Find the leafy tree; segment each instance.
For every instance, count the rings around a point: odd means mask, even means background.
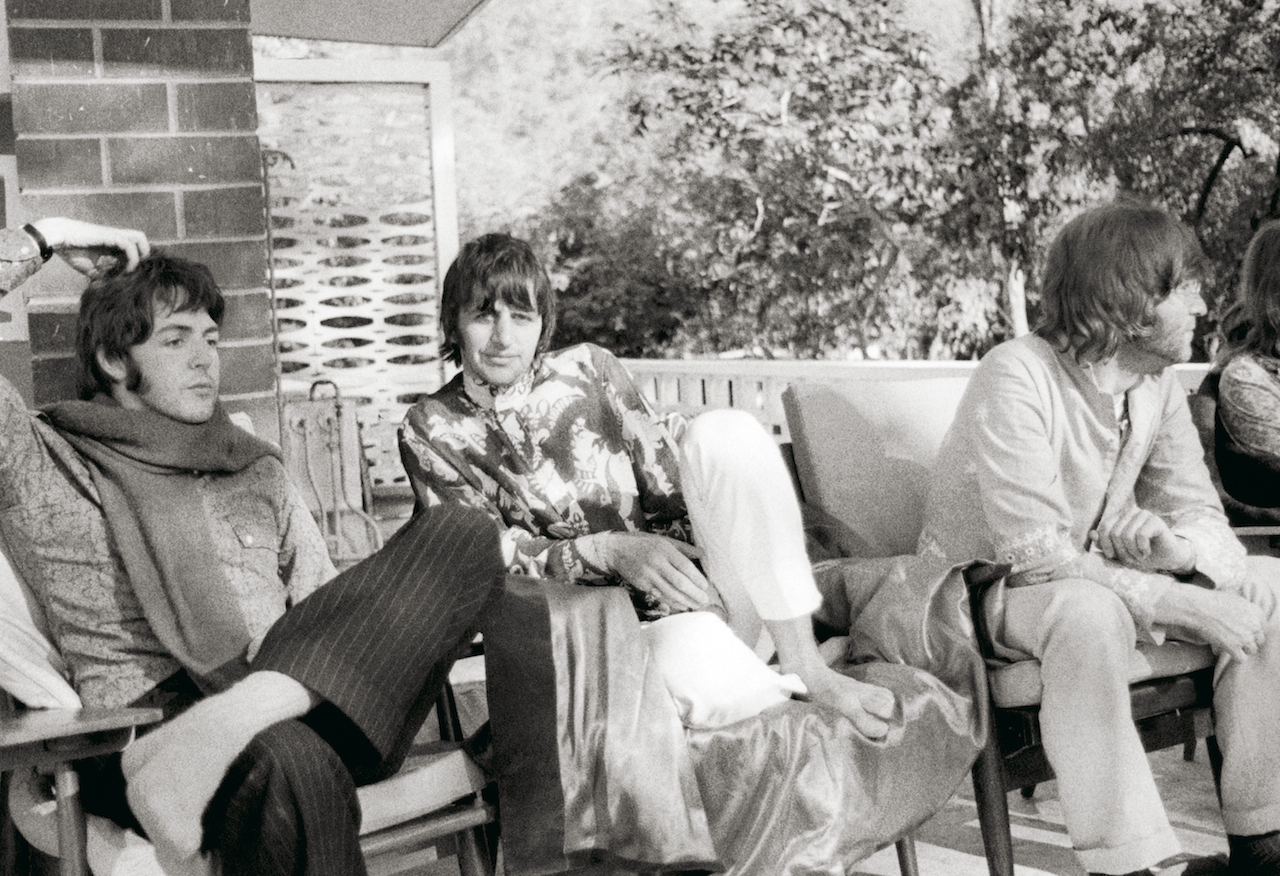
[[[670,193],[662,253],[676,274],[689,278],[702,296],[700,309],[683,324],[682,337],[685,348],[700,353],[741,348],[814,356],[855,349],[908,357],[927,353],[920,332],[935,321],[941,303],[911,278],[911,255],[925,245],[913,230],[932,210],[940,189],[924,147],[938,136],[946,119],[936,111],[942,87],[920,38],[903,30],[892,7],[882,0],[742,0],[703,25],[694,23],[681,4],[669,2],[659,8],[654,27],[618,49],[612,67],[634,82],[630,108],[637,132],[659,141]]]
[[[952,126],[950,139],[938,147],[939,163],[953,168],[947,186],[947,208],[938,215],[934,235],[943,245],[935,273],[956,276],[1000,277],[1016,294],[1019,276],[1032,270],[1035,256],[1065,218],[1085,204],[1118,194],[1136,195],[1165,205],[1195,227],[1215,268],[1212,296],[1227,295],[1244,242],[1262,219],[1277,215],[1280,96],[1275,79],[1280,70],[1280,6],[1256,0],[1174,0],[1121,7],[1102,0],[1031,0],[1008,22],[1005,41],[987,48],[971,76],[951,92]],[[1011,313],[1017,310],[1017,294],[1004,298]]]
[[[599,344],[621,356],[640,357],[677,346],[682,326],[698,309],[698,293],[691,282],[675,274],[662,254],[667,247],[661,236],[664,212],[658,199],[629,197],[644,189],[643,180],[621,185],[596,174],[586,174],[564,188],[544,215],[534,236],[549,241],[553,249],[551,275],[559,293],[559,317],[555,343],[560,346],[587,341]]]

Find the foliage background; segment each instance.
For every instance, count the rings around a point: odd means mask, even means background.
[[[1145,3],[1055,0],[922,2],[878,0],[617,0],[613,2],[491,0],[444,49],[454,66],[463,236],[504,228],[536,241],[563,295],[560,343],[591,339],[630,356],[733,354],[759,356],[933,358],[974,357],[1035,319],[1037,257],[1059,225],[1086,204],[1121,195],[1155,201],[1193,224],[1212,262],[1211,315],[1201,327],[1202,356],[1212,349],[1212,330],[1233,285],[1240,253],[1259,220],[1276,215],[1280,152],[1280,2],[1276,0],[1155,0]]]

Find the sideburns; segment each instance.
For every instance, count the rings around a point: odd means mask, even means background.
[[[132,393],[138,393],[145,392],[147,388],[143,384],[143,377],[141,372],[134,361],[131,353],[125,353],[122,358],[126,369],[125,380],[125,388]]]

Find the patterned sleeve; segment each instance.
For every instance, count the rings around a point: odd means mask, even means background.
[[[296,605],[305,597],[330,580],[336,573],[323,536],[301,493],[291,479],[285,476],[283,501],[280,513],[282,525],[279,566],[281,579],[286,588],[290,605]]]
[[[1225,433],[1225,447],[1221,442],[1217,449],[1219,464],[1223,471],[1224,481],[1228,480],[1233,464],[1241,468],[1240,478],[1248,480],[1239,487],[1248,489],[1249,496],[1238,496],[1252,504],[1271,505],[1280,483],[1280,380],[1251,355],[1238,355],[1223,368],[1218,389],[1218,417]],[[1235,492],[1231,483],[1226,483],[1228,490]],[[1224,455],[1232,458],[1224,463]]]
[[[43,264],[37,244],[26,232],[20,229],[1,229],[0,234],[0,294],[11,292],[37,271]]]
[[[470,442],[484,443],[484,430],[476,430],[476,435],[464,435],[469,424],[460,422],[448,423],[449,414],[420,405],[410,410],[400,430],[401,457],[417,500],[422,505],[431,506],[446,502],[459,502],[482,510],[490,515],[501,529],[500,546],[508,572],[536,577],[567,577],[573,579],[603,579],[608,573],[597,561],[599,535],[548,537],[535,534],[536,525],[526,509],[509,508],[506,515],[495,500],[500,486],[496,480],[467,459],[464,448]],[[527,526],[520,520],[510,521],[508,515],[530,517]]]
[[[594,348],[594,359],[610,403],[621,423],[622,435],[640,493],[640,502],[649,530],[685,541],[691,541],[687,512],[680,486],[678,445],[686,427],[686,420],[678,413],[659,415],[641,392],[630,374],[614,356],[603,349]]]
[[[1075,577],[1091,580],[1114,591],[1127,606],[1138,628],[1152,637],[1155,604],[1174,580],[1169,576],[1132,569],[1086,551],[1072,541],[1073,514],[1050,438],[1050,418],[1053,405],[1047,380],[1037,380],[1026,363],[1015,356],[990,354],[973,378],[975,450],[974,457],[981,511],[985,515],[998,561],[1012,564],[1011,586]]]

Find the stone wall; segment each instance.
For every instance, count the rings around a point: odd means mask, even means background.
[[[7,0],[16,160],[23,218],[58,215],[140,228],[168,251],[209,264],[228,299],[222,346],[223,393],[228,409],[249,411],[263,436],[276,436],[275,370],[269,300],[265,285],[265,221],[247,0]],[[29,319],[36,404],[73,395],[70,338],[81,281],[74,271],[53,264],[33,280]]]

